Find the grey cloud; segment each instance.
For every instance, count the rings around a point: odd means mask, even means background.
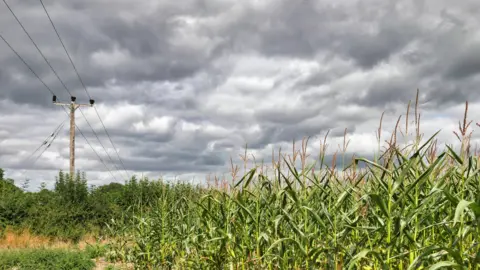
[[[266,110],[259,110],[256,114],[258,120],[262,122],[267,121],[271,123],[280,124],[293,124],[301,122],[306,119],[313,117],[318,114],[318,108],[304,108],[304,110],[295,110],[293,111],[289,109],[280,107],[278,108],[274,108]]]
[[[260,134],[256,134],[251,136],[245,136],[245,141],[242,143],[247,144],[248,144],[248,147],[252,149],[256,149],[263,148],[263,147],[271,142],[278,141],[277,139],[276,139],[278,135],[276,135],[282,131],[281,127],[273,126],[264,126],[261,130]]]
[[[468,78],[477,74],[480,73],[480,51],[478,48],[478,44],[473,44],[460,52],[458,58],[454,60],[454,61],[448,69],[445,75],[449,78],[455,79],[459,80]]]
[[[299,86],[317,86],[326,84],[332,80],[332,78],[325,72],[321,72],[323,73],[317,73],[313,74],[299,84]]]
[[[163,147],[156,145],[152,145],[149,147],[143,147],[139,149],[136,149],[131,153],[136,156],[140,155],[143,157],[155,159],[156,158],[163,158],[167,157],[173,159],[178,159],[183,160],[189,162],[194,161],[198,157],[197,153],[191,151],[180,149],[165,149]]]
[[[0,156],[3,158],[1,159],[6,158],[8,157],[6,156],[14,156],[18,154],[18,151],[16,151],[13,149],[7,149],[2,147],[1,149],[0,147]]]
[[[201,52],[189,51],[188,48],[180,49],[169,44],[174,26],[169,21],[184,9],[176,7],[172,10],[161,11],[165,16],[159,14],[144,16],[141,20],[131,23],[118,16],[106,15],[102,10],[94,7],[106,7],[103,2],[95,2],[89,3],[89,13],[82,13],[71,10],[60,14],[59,11],[67,7],[55,3],[45,3],[51,10],[53,20],[59,25],[58,29],[73,58],[85,84],[89,87],[103,86],[106,80],[116,79],[120,82],[132,82],[174,80],[187,77],[200,70],[209,56]],[[12,9],[19,13],[32,10],[37,10],[32,17],[19,16],[39,46],[56,69],[62,79],[75,95],[84,95],[83,90],[69,62],[53,32],[44,13],[40,12],[41,6],[35,8],[31,5],[23,6],[17,3],[11,3]],[[15,32],[9,29],[12,33],[6,37],[38,74],[49,86],[56,81],[47,66],[37,53],[32,45],[16,23],[6,9],[1,11],[6,24],[18,27]],[[111,68],[94,65],[91,58],[94,53],[103,52],[110,53],[116,46],[120,49],[125,49],[129,54],[128,58],[123,62]],[[8,97],[20,103],[27,102],[39,103],[37,96],[31,96],[35,88],[43,87],[31,77],[27,79],[33,85],[23,86],[26,99],[21,97],[14,87],[19,84],[12,83],[6,88],[11,90],[6,92]],[[6,58],[1,59],[3,63],[10,63],[2,66],[19,66],[18,70],[6,73],[2,68],[2,82],[6,82],[17,73],[23,74],[26,69],[13,53],[3,48]],[[122,11],[118,8],[129,8],[126,3],[122,5],[108,5],[110,12]],[[51,87],[58,94],[63,93],[64,89]],[[32,24],[33,19],[40,21],[39,26]]]
[[[210,154],[205,154],[201,156],[199,160],[197,160],[194,164],[198,165],[215,166],[221,166],[225,165],[226,160],[225,156],[215,153],[208,153]]]
[[[31,167],[35,166],[35,170],[44,171],[51,171],[58,170],[58,166],[54,164],[46,163],[48,162],[38,161],[34,163],[36,164],[33,164],[33,160],[30,160],[25,162],[20,163],[22,164],[17,163],[7,164],[9,169],[15,169],[20,170],[25,168],[26,166]]]
[[[376,34],[368,34],[360,32],[350,33],[347,36],[343,37],[344,41],[351,39],[351,42],[342,42],[340,47],[344,47],[345,52],[354,59],[362,68],[370,68],[382,61],[387,59],[404,47],[410,42],[414,41],[421,33],[417,27],[412,23],[400,20],[395,20],[397,15],[395,14],[390,14],[394,16],[384,16],[378,25],[380,28]]]
[[[111,136],[118,138],[119,142],[126,143],[130,143],[134,144],[139,141],[142,141],[146,143],[167,143],[173,140],[175,134],[175,130],[171,130],[165,133],[136,132],[132,131],[127,131],[119,129],[109,129],[108,132]],[[101,132],[97,132],[97,136],[98,135],[106,139],[108,139],[105,132],[103,131]],[[88,128],[84,127],[86,135],[94,135]]]
[[[379,117],[383,109],[394,111],[397,105],[414,99],[416,89],[420,88],[425,109],[434,114],[441,106],[454,106],[469,100],[473,102],[480,100],[478,69],[480,65],[474,37],[478,35],[476,11],[480,4],[469,0],[453,5],[448,1],[390,1],[372,0],[356,3],[345,1],[333,4],[324,0],[251,2],[205,1],[115,1],[51,1],[45,3],[92,97],[110,113],[122,115],[122,107],[112,112],[119,104],[142,105],[144,123],[155,117],[168,116],[176,120],[167,130],[137,130],[132,127],[139,119],[125,121],[119,126],[106,126],[128,170],[140,172],[204,172],[222,170],[230,155],[236,156],[245,144],[258,151],[306,136],[316,136],[332,129],[330,136],[341,137],[346,126],[352,135],[364,130],[370,117]],[[42,159],[36,164],[12,164],[20,159],[17,148],[27,152],[41,142],[65,117],[61,109],[51,104],[51,96],[4,44],[0,48],[0,144],[0,165],[15,171],[25,168],[52,171],[66,164],[68,154],[66,129],[59,136],[64,139],[55,143],[51,148],[60,158]],[[80,101],[86,101],[87,97],[39,3],[24,1],[10,2],[12,7],[64,81]],[[0,10],[0,31],[61,99],[67,101],[68,95],[29,42],[6,8],[2,6]],[[243,86],[241,95],[236,93],[211,104],[226,105],[225,112],[208,105],[220,91],[228,91],[228,79],[254,76],[263,69],[273,84],[266,96],[253,86]],[[80,137],[77,142],[79,167],[89,171],[104,171],[103,165]],[[98,143],[93,133],[79,114],[78,122],[87,137],[110,168],[114,167]],[[98,118],[89,119],[115,162],[117,158]],[[276,69],[238,63],[244,56],[268,60],[267,66],[281,63]],[[318,64],[320,71],[304,75],[301,63]],[[198,131],[180,129],[182,120],[197,125]],[[279,100],[295,100],[296,106],[287,110]],[[245,109],[227,111],[230,104]],[[249,130],[254,126],[260,127],[255,133]],[[5,139],[20,139],[15,144]],[[208,124],[219,128],[209,130]]]
[[[137,157],[139,158],[122,158],[127,170],[137,170],[140,160],[147,159],[146,163],[142,165],[143,170],[154,171],[159,171],[164,169],[165,164],[159,165],[152,160],[167,160],[167,165],[171,162],[178,162],[177,166],[182,163],[186,166],[193,164],[196,166],[207,165],[205,166],[223,165],[225,157],[221,157],[219,148],[222,149],[222,144],[215,144],[216,149],[214,153],[207,150],[209,142],[213,142],[221,137],[218,136],[206,134],[201,131],[197,132],[185,132],[183,134],[173,126],[172,130],[163,134],[159,134],[148,131],[135,133],[123,131],[119,129],[112,129],[109,133],[116,139],[115,143],[126,147],[128,151],[128,156]],[[107,148],[111,148],[111,145],[104,133],[98,133],[99,137]],[[116,154],[109,154],[115,163],[120,166]],[[105,161],[109,164],[112,163],[106,154],[100,153]],[[92,159],[96,159],[95,153],[88,153],[87,156]],[[132,145],[136,147],[127,147]]]
[[[230,39],[230,46],[240,48],[244,42],[256,48],[266,55],[308,58],[315,56],[318,52],[329,51],[334,51],[352,59],[361,67],[367,69],[386,59],[423,34],[422,29],[414,22],[414,18],[402,16],[401,11],[389,2],[377,7],[377,1],[369,1],[362,6],[373,5],[366,9],[359,8],[354,5],[349,6],[337,5],[328,5],[321,1],[276,1],[272,5],[270,10],[256,13],[249,10],[244,13],[245,21],[234,23],[226,34]],[[366,32],[370,28],[379,28],[375,33]],[[380,8],[380,12],[371,12],[376,8]]]
[[[356,128],[354,125],[348,126],[342,125],[346,122],[327,122],[311,121],[313,122],[306,121],[296,124],[284,124],[280,126],[268,125],[262,126],[259,134],[245,136],[245,140],[249,148],[254,149],[262,149],[269,144],[275,144],[283,142],[290,142],[293,140],[298,140],[304,137],[313,136],[326,132],[331,129],[330,135],[334,137],[343,136],[345,127],[348,127],[348,132],[354,132]]]
[[[181,173],[198,172],[206,172],[210,171],[216,167],[209,164],[199,164],[194,161],[192,162],[180,162],[176,160],[166,158],[162,159],[143,159],[145,158],[133,159],[128,158],[124,161],[134,167],[136,171],[142,171],[165,172],[177,172]]]
[[[434,106],[451,106],[464,103],[468,100],[470,102],[474,102],[480,100],[480,92],[474,90],[477,89],[480,82],[480,77],[472,77],[474,78],[465,79],[460,82],[437,80],[432,81],[431,86],[432,86],[432,90],[426,94],[425,100],[429,102]]]
[[[389,103],[405,103],[405,101],[411,100],[415,95],[417,90],[416,88],[419,84],[414,79],[416,78],[411,78],[410,79],[414,81],[409,81],[409,78],[397,77],[399,78],[390,78],[386,80],[379,81],[374,83],[365,96],[352,101],[353,104],[358,103],[367,106],[379,106],[383,107]]]
[[[234,148],[238,146],[230,139],[227,138],[219,141],[215,141],[214,146],[214,151],[221,151],[227,148]]]

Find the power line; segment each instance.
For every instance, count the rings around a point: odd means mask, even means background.
[[[24,161],[27,161],[39,150],[44,146],[46,145],[46,146],[43,150],[36,158],[32,163],[31,165],[33,166],[44,153],[51,145],[53,143],[61,129],[64,125],[67,119],[66,119],[58,126],[57,127],[51,135],[47,137],[35,151],[29,155],[29,157]],[[24,169],[22,174],[22,178],[25,177],[25,172],[26,174],[27,169]],[[51,138],[53,139],[50,140],[50,137]]]
[[[51,145],[54,141],[58,135],[61,129],[64,125],[66,121],[67,120],[65,120],[46,140],[41,144],[39,148],[32,153],[27,160],[44,145],[49,144],[43,150],[37,157],[32,164],[32,165],[36,163],[38,160],[43,154]],[[102,163],[107,169],[115,181],[117,181],[116,177],[113,174],[108,168],[103,160],[92,146],[88,140],[78,126],[76,126],[77,129],[83,137],[87,143],[92,149],[94,153],[95,153]],[[63,108],[65,112],[68,117],[68,113],[65,108]],[[50,138],[53,137],[53,139],[48,143],[48,139]],[[24,171],[23,176],[24,176],[26,171]]]
[[[45,83],[30,66],[17,52],[5,39],[0,33],[0,37],[5,43],[17,56],[29,69],[35,76],[37,79],[41,81],[41,82],[49,92],[53,95],[55,95],[55,93],[51,90],[52,89],[45,84]]]
[[[72,94],[65,84],[61,79],[55,70],[45,56],[31,36],[18,18],[5,0],[3,0],[4,3],[7,7],[16,20],[35,47],[42,57],[47,64],[65,89],[69,94],[70,96],[74,96]],[[86,117],[84,113],[80,110],[82,115],[85,119],[88,125],[92,130],[97,139],[109,158],[112,163],[119,172],[120,170],[115,163],[99,138],[99,137]],[[91,99],[90,95],[89,98]],[[63,41],[62,44],[63,46]],[[128,173],[127,176],[128,178]]]
[[[61,129],[64,126],[65,122],[63,122],[60,128],[54,133],[51,135],[54,135],[50,142],[43,150],[40,154],[38,157],[37,155],[37,157],[32,164],[32,165],[36,163],[38,160],[43,154],[51,145],[55,140],[59,133]]]
[[[73,61],[62,39],[61,38],[59,33],[44,4],[42,0],[40,0],[40,2],[53,28],[71,64],[75,72],[89,99],[91,99],[91,97]],[[94,109],[104,129],[106,134],[114,149],[118,158],[121,163],[124,170],[127,176],[128,178],[130,174],[128,174],[125,166],[119,154],[117,149],[114,144],[104,124],[96,107],[94,107]]]
[[[93,147],[84,134],[80,128],[75,124],[76,129],[77,129],[85,140],[88,145],[89,145],[92,150],[96,155],[107,170],[116,182],[118,181],[111,171],[107,166],[105,162],[100,156],[98,153]],[[69,117],[69,113],[68,113],[66,108],[62,106],[62,108],[68,117]]]
[[[35,76],[45,87],[51,94],[55,96],[56,95],[50,88],[37,74],[30,66],[18,53],[7,41],[0,33],[0,37],[15,54],[28,68]],[[77,130],[79,131],[87,143],[91,148],[100,160],[105,167],[110,173],[115,180],[117,180],[116,179],[109,168],[108,168],[103,160],[98,154],[90,143],[86,138],[80,128],[76,125]],[[65,112],[68,117],[68,113],[65,108],[63,108]]]
[[[49,139],[53,137],[54,138],[56,137],[58,133],[56,132],[62,128],[67,120],[66,118],[62,123],[60,123],[54,131],[44,140],[36,150],[32,152],[26,160],[28,160],[38,151],[44,146],[48,144],[50,146],[53,141],[49,143]],[[49,147],[48,145],[47,148]],[[42,153],[43,155],[43,152]]]
[[[114,144],[103,122],[103,121],[100,116],[98,111],[95,106],[94,109],[106,133],[108,138],[112,145],[119,160],[122,165],[123,168],[127,176],[127,178],[131,178],[130,177],[127,171],[122,159],[121,159],[117,149]]]
[[[112,162],[112,163],[119,172],[120,170],[116,164],[113,160],[110,155],[106,150],[102,143],[101,142],[99,137],[91,125],[88,121],[88,120],[86,121],[89,126],[94,132],[94,134],[104,149],[107,155]],[[83,112],[81,108],[79,108],[79,110],[84,118],[87,119]],[[127,176],[128,178],[128,173]]]
[[[42,0],[40,0],[40,2],[51,24],[57,36],[61,43],[61,44],[65,51],[76,73],[76,74],[85,90],[90,100],[92,98],[86,89],[85,85],[78,72],[75,65],[74,65],[73,61],[70,56],[70,55],[67,50],[54,24]]]
[[[108,168],[106,165],[106,164],[97,152],[92,146],[86,137],[77,125],[75,125],[77,129],[80,133],[87,143],[103,164],[107,169],[116,182],[117,182],[117,180],[115,176],[113,174]]]
[[[102,163],[104,166],[108,171],[115,181],[117,181],[116,177],[115,177],[111,171],[106,165],[105,161],[104,161],[93,147],[84,134],[80,128],[75,124],[76,129],[77,129],[85,140],[92,150],[96,155]],[[68,113],[66,108],[62,106],[62,108],[68,117],[69,117],[69,113]]]
[[[34,41],[28,32],[18,18],[5,0],[3,0],[4,3],[7,7],[16,20],[23,30],[33,44],[36,48],[47,64],[53,72],[54,74],[63,86],[70,96],[72,96],[72,94],[68,89],[64,83],[60,78],[57,73],[52,66],[45,56]]]

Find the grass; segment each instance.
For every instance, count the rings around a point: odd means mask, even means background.
[[[54,269],[63,270],[61,269],[70,270],[90,270],[94,268],[95,264],[85,253],[76,251],[69,251],[61,249],[22,249],[20,250],[12,250],[0,252],[0,269],[5,270],[9,269],[28,270],[49,270]]]
[[[76,244],[72,241],[62,240],[55,238],[32,234],[29,230],[25,229],[20,231],[7,228],[3,233],[3,235],[0,239],[0,250],[7,249],[15,249],[38,248],[45,248],[68,249],[75,248],[84,249],[89,246],[94,246],[98,241],[94,236],[88,235],[84,237]],[[105,244],[106,240],[101,242]]]
[[[303,140],[299,150],[294,146],[291,154],[276,153],[269,169],[262,163],[249,168],[245,164],[243,177],[237,177],[240,169],[232,164],[232,181],[229,185],[219,184],[217,188],[201,189],[186,185],[166,185],[154,210],[141,212],[132,219],[116,219],[110,226],[114,238],[107,256],[113,259],[133,263],[137,269],[332,269],[438,269],[443,267],[458,269],[479,269],[480,257],[480,175],[479,157],[470,151],[470,133],[467,118],[468,102],[463,120],[457,133],[461,148],[455,152],[450,146],[440,149],[437,145],[436,134],[426,138],[420,132],[420,117],[416,106],[412,140],[405,135],[403,145],[399,143],[400,117],[391,137],[386,140],[386,148],[372,160],[353,157],[351,164],[344,169],[338,169],[335,157],[331,164],[325,164],[326,139],[317,160],[309,160],[308,139]],[[340,160],[345,161],[348,143],[345,134]],[[409,123],[407,116],[403,133],[408,135]],[[378,143],[381,150],[381,128],[378,129]]]
[[[84,269],[131,269],[130,265],[121,264],[113,265],[106,260],[105,256],[109,248],[106,240],[99,241],[92,236],[86,236],[77,243],[69,241],[31,234],[28,230],[16,231],[8,228],[0,240],[0,269]],[[93,263],[86,263],[87,260]],[[95,268],[91,268],[92,264]]]

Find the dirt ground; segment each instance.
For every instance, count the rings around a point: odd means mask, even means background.
[[[134,269],[133,265],[129,264],[113,263],[107,262],[103,257],[101,258],[93,259],[94,263],[95,261],[96,267],[95,266],[94,270],[103,270],[110,266],[116,267],[114,268],[117,270],[129,270]]]

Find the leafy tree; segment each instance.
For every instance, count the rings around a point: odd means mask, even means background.
[[[3,227],[11,225],[16,225],[20,224],[27,215],[27,207],[26,203],[27,203],[24,199],[24,195],[22,190],[14,185],[14,181],[11,179],[4,179],[4,171],[0,168],[0,227]]]

